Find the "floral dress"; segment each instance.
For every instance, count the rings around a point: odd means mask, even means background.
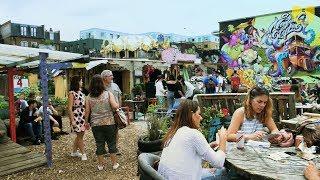
[[[71,91],[71,94],[72,92],[74,98],[73,102],[73,106],[72,108],[74,117],[73,122],[74,120],[76,125],[72,127],[74,132],[80,132],[85,131],[85,95],[80,91],[74,92],[76,91]]]

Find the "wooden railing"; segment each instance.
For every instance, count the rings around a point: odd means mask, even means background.
[[[199,94],[194,97],[197,98],[197,99],[199,103],[202,110],[203,110],[203,107],[208,107],[213,105],[217,107],[218,108],[228,108],[231,115],[232,115],[235,110],[243,105],[247,93],[219,93],[217,94]],[[270,96],[273,101],[273,118],[275,122],[279,123],[281,119],[282,120],[285,120],[290,119],[296,117],[295,101],[294,96],[295,94],[292,92],[273,92],[269,94],[271,95]]]

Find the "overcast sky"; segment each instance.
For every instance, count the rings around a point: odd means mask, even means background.
[[[60,30],[61,34],[61,39],[66,41],[79,39],[79,31],[90,28],[99,28],[130,33],[159,32],[168,33],[174,33],[184,35],[199,35],[206,34],[219,29],[219,21],[229,20],[275,12],[291,10],[293,6],[299,6],[303,7],[310,6],[320,6],[320,0],[219,0],[119,0],[27,0],[0,0],[0,24],[10,20],[13,22],[36,25],[40,25],[44,24],[46,29]]]

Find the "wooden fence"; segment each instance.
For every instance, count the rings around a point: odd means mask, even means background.
[[[232,115],[235,110],[243,105],[243,103],[247,94],[248,93],[219,93],[215,94],[199,94],[194,97],[198,100],[198,101],[202,110],[203,110],[203,107],[215,106],[218,108],[228,108],[231,115]],[[273,101],[273,117],[274,121],[278,124],[281,120],[285,120],[290,119],[296,117],[296,112],[294,95],[296,95],[292,92],[273,92],[269,94],[271,95],[270,96]]]

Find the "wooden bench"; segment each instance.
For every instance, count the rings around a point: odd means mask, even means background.
[[[218,108],[228,108],[231,116],[235,110],[240,107],[243,106],[243,103],[247,94],[248,93],[218,93],[216,94],[199,94],[195,95],[195,97],[198,101],[203,112],[203,107],[208,107],[214,105]],[[272,92],[271,91],[270,96],[273,101],[273,117],[274,121],[278,124],[280,124],[280,120],[289,119],[296,117],[295,101],[294,96],[295,94],[292,92]]]

